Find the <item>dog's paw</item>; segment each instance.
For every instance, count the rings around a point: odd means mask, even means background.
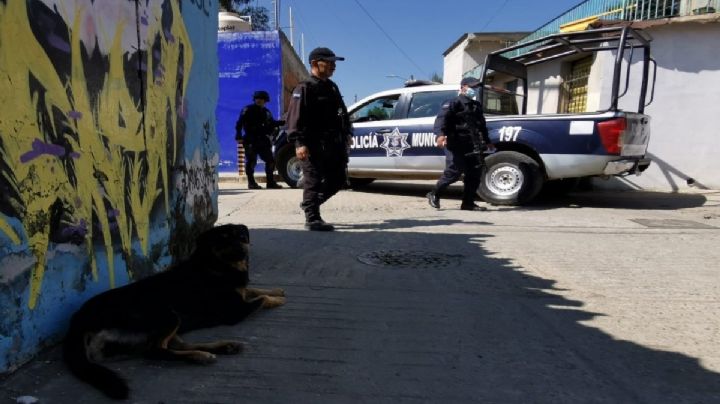
[[[193,361],[199,364],[203,364],[203,365],[215,363],[217,359],[216,355],[213,354],[208,352],[201,351],[197,351],[193,353],[192,357]]]
[[[244,349],[244,344],[240,342],[232,341],[227,341],[217,349],[216,353],[220,354],[231,355],[237,354],[241,353]]]
[[[284,289],[280,288],[273,288],[275,289],[271,289],[271,293],[270,296],[279,296],[277,297],[285,296],[285,292]]]
[[[273,308],[281,306],[285,304],[286,302],[286,297],[266,296],[264,300],[264,302],[263,307],[268,308]]]

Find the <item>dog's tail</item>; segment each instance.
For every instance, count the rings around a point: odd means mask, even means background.
[[[89,360],[86,350],[83,335],[72,331],[68,334],[63,345],[63,355],[65,363],[75,376],[100,390],[109,397],[114,399],[123,400],[129,398],[129,388],[126,381],[115,372],[107,368]]]

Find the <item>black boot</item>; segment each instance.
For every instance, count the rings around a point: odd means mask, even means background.
[[[261,189],[260,185],[253,179],[248,179],[248,189]]]
[[[275,163],[273,162],[267,162],[265,167],[266,179],[266,189],[280,189],[283,187],[275,181],[274,177]]]
[[[434,191],[430,191],[426,196],[428,200],[429,205],[434,208],[436,209],[440,209],[440,199],[436,192]]]
[[[306,212],[306,217],[305,228],[312,231],[333,231],[334,227],[330,224],[326,223],[321,217],[319,212],[315,212],[309,213]]]

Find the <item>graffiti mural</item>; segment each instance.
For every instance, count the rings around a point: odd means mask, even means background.
[[[207,227],[216,217],[217,146],[207,132],[214,131],[213,107],[193,114],[188,99],[194,61],[190,24],[200,36],[214,36],[218,22],[205,10],[216,2],[205,0],[201,9],[193,2],[170,0],[0,0],[0,201],[0,354],[17,348],[9,337],[12,319],[27,322],[48,289],[57,290],[58,285],[45,285],[48,271],[59,271],[79,289],[94,288],[76,280],[103,281],[100,290],[142,277],[165,265],[174,251],[188,249],[169,245],[188,241],[169,234],[177,227],[188,228],[194,220]],[[209,71],[217,67],[211,55],[208,59]],[[0,358],[0,372],[11,359]],[[216,95],[212,89],[205,97],[214,102]],[[29,313],[18,312],[21,303]]]

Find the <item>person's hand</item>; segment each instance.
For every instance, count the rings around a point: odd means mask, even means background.
[[[486,144],[486,152],[490,154],[490,153],[494,153],[498,150],[497,149],[494,144],[490,143]]]
[[[296,157],[300,160],[304,160],[308,159],[309,155],[309,151],[307,147],[305,146],[298,146],[300,147],[296,147],[295,152],[296,150]]]
[[[437,136],[436,141],[436,145],[437,147],[442,148],[446,147],[447,143],[447,137],[443,135],[439,135],[441,136]]]

